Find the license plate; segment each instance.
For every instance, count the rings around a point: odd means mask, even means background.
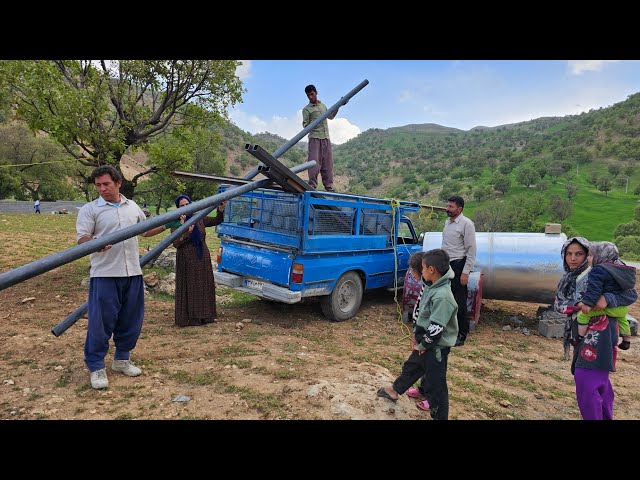
[[[263,287],[265,284],[262,282],[250,279],[244,279],[244,286],[250,288],[262,291]]]

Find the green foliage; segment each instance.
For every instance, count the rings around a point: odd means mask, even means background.
[[[601,177],[597,185],[598,190],[599,190],[605,193],[607,196],[612,187],[612,183],[610,179],[606,177],[602,178]]]
[[[47,138],[35,135],[21,124],[9,123],[0,126],[0,199],[13,197],[18,200],[28,200],[39,199],[49,201],[54,201],[60,199],[73,199],[77,196],[77,192],[67,178],[74,173],[73,165],[76,161],[71,157],[58,145]]]
[[[507,193],[511,186],[511,179],[508,175],[496,174],[493,178],[493,185],[494,189],[502,193],[503,195]]]
[[[618,225],[613,233],[615,237],[640,236],[640,221],[636,220],[631,221],[631,222]]]
[[[636,235],[630,236],[624,236],[616,237],[615,242],[614,242],[618,248],[621,257],[627,260],[636,261],[640,261],[640,236]]]
[[[241,100],[242,85],[235,71],[240,62],[233,60],[122,60],[115,63],[66,60],[62,61],[0,61],[0,76],[15,105],[18,116],[34,130],[43,131],[87,165],[95,166],[107,163],[121,170],[120,163],[123,154],[131,147],[138,147],[181,126],[189,128],[214,125],[227,116],[226,109]],[[133,197],[136,181],[125,176],[121,190],[127,197]]]
[[[558,194],[553,194],[550,198],[549,211],[550,209],[551,219],[554,221],[561,222],[565,220],[571,214],[572,210],[572,205],[570,201],[562,198]]]

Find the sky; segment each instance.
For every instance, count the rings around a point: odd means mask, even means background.
[[[253,134],[268,132],[290,139],[302,130],[302,110],[308,103],[304,89],[309,83],[316,86],[319,99],[329,108],[365,79],[370,82],[341,109],[335,119],[328,121],[332,143],[341,144],[371,128],[384,129],[412,124],[432,123],[465,130],[478,126],[495,126],[526,121],[546,116],[562,116],[576,114],[620,102],[640,90],[640,61],[593,60],[374,60],[244,60],[237,73],[246,90],[242,101],[229,111],[231,120],[240,128]]]

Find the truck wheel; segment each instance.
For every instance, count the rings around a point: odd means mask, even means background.
[[[324,315],[329,319],[333,321],[343,321],[353,317],[358,311],[360,307],[363,295],[363,288],[361,279],[357,273],[353,272],[347,272],[339,278],[331,294],[322,298],[321,303],[321,308]]]

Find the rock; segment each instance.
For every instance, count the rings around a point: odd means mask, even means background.
[[[509,331],[513,328],[509,325],[505,325],[502,329],[504,331]]]
[[[251,319],[247,318],[246,318],[241,321],[244,323],[251,323],[252,321]]]
[[[168,268],[175,271],[176,265],[176,252],[175,248],[168,248],[159,254],[158,258],[155,259],[152,264],[159,267]]]
[[[500,400],[499,404],[503,407],[508,408],[512,406],[512,405],[508,400],[502,399],[504,400]]]
[[[90,278],[89,276],[82,278],[80,285],[84,288],[88,288],[90,283]]]
[[[244,325],[242,322],[239,322],[235,324],[235,327],[238,329],[242,329]]]
[[[36,297],[27,297],[25,298],[20,302],[24,304],[25,303],[32,301],[36,299]]]
[[[144,275],[143,278],[144,282],[148,287],[153,288],[157,286],[159,282],[159,276],[157,272],[151,272],[151,273]]]
[[[64,367],[60,365],[58,365],[54,367],[54,370],[58,371],[63,370]]]
[[[160,280],[157,287],[157,291],[168,294],[174,296],[175,294],[175,273],[171,272],[168,276]]]
[[[56,396],[52,396],[50,399],[45,402],[45,404],[61,403],[65,401],[65,399],[61,397]]]
[[[517,316],[513,316],[509,318],[509,322],[514,326],[517,327],[521,326],[525,323]]]
[[[12,379],[8,379],[3,381],[4,385],[14,385],[15,383]]]
[[[186,403],[192,399],[192,397],[186,395],[180,394],[173,398],[172,402]]]

